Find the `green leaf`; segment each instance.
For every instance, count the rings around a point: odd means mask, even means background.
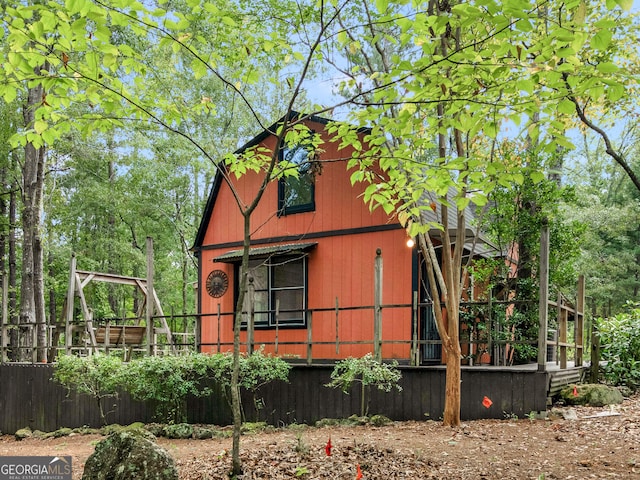
[[[545,179],[545,174],[539,171],[532,171],[530,174],[530,178],[533,183],[537,184],[541,182]]]
[[[66,0],[65,5],[71,15],[72,15],[76,14],[80,12],[84,6],[86,0]]]
[[[575,111],[575,104],[570,100],[566,99],[562,99],[559,103],[557,109],[559,113],[566,114],[573,114]]]
[[[388,7],[388,0],[376,0],[375,5],[376,3],[376,8],[379,13],[385,13]]]
[[[221,19],[223,23],[231,27],[237,27],[237,24],[234,19],[228,16],[222,16]]]
[[[574,22],[578,25],[584,25],[586,16],[587,12],[587,8],[585,0],[581,1],[574,15]]]
[[[48,125],[46,121],[42,120],[36,120],[34,123],[34,129],[36,133],[40,134],[47,129]]]
[[[613,63],[611,62],[602,62],[597,65],[596,68],[599,72],[604,73],[614,73],[618,71],[619,67]]]
[[[592,38],[591,44],[593,48],[600,50],[606,50],[611,42],[612,36],[612,31],[608,30],[602,29]]]
[[[634,1],[635,0],[615,0],[615,1],[623,10],[628,11],[633,7]]]
[[[203,4],[203,9],[209,13],[216,14],[216,16],[219,12],[219,8],[215,5],[209,2],[207,2]]]
[[[14,101],[17,95],[17,91],[15,87],[12,85],[8,84],[3,86],[3,96],[4,100],[6,103],[10,103]]]
[[[611,102],[615,102],[619,100],[624,96],[626,91],[623,85],[613,85],[606,89],[606,96]]]

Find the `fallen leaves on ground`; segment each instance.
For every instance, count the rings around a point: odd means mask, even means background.
[[[515,419],[470,421],[457,428],[444,427],[437,421],[413,422],[397,422],[384,427],[360,426],[337,426],[318,428],[297,426],[264,433],[242,436],[241,450],[244,472],[240,479],[342,479],[355,480],[360,466],[362,480],[413,479],[486,479],[599,479],[603,478],[640,479],[640,395],[636,396],[613,408],[613,416],[610,408],[571,407],[574,420],[565,420],[562,414],[569,408],[561,408],[552,420]],[[177,440],[162,438],[157,440],[176,460],[181,480],[204,480],[225,479],[231,466],[231,439]],[[101,437],[96,435],[79,435],[46,440],[28,439],[18,442],[11,436],[0,437],[0,455],[73,455],[74,479],[81,479],[83,464]],[[331,456],[326,453],[327,438],[331,438]]]

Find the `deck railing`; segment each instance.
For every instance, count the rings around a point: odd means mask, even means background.
[[[368,346],[368,351],[380,359],[385,346],[394,345],[407,347],[409,355],[404,361],[414,366],[422,363],[421,351],[429,346],[442,346],[439,339],[425,339],[422,333],[425,319],[432,307],[431,302],[418,302],[416,291],[413,303],[354,306],[341,306],[337,298],[332,307],[310,309],[304,310],[305,322],[303,340],[291,341],[283,339],[280,317],[290,312],[283,309],[256,311],[252,315],[273,315],[275,323],[270,340],[255,341],[255,323],[249,319],[243,329],[243,351],[250,352],[263,345],[276,354],[296,358],[286,353],[293,346],[302,347],[303,353],[296,357],[309,365],[321,360],[314,355],[314,350],[331,345],[335,348],[335,358],[339,357],[344,348],[350,346]],[[562,369],[566,368],[572,352],[575,365],[582,366],[585,337],[583,312],[560,293],[555,301],[548,301],[549,312],[557,318],[549,322],[551,327],[556,327],[557,335],[551,337],[545,331],[545,343],[541,346],[537,338],[518,338],[494,316],[498,309],[505,311],[527,303],[513,300],[494,300],[461,302],[461,310],[466,318],[476,318],[475,322],[461,321],[461,343],[465,356],[464,362],[470,365],[486,364],[506,366],[513,362],[511,354],[518,345],[532,345],[545,352],[545,362],[556,362]],[[179,353],[198,351],[204,347],[213,352],[229,351],[233,345],[232,341],[224,341],[221,329],[225,318],[233,321],[235,313],[218,311],[211,314],[168,315],[163,318],[170,324],[180,323],[191,326],[182,332],[173,332],[173,348]],[[96,331],[99,351],[112,352],[122,350],[126,358],[146,352],[146,337],[137,330],[144,327],[131,327],[124,325],[132,319],[125,321],[96,321]],[[386,316],[399,309],[411,318],[411,332],[404,338],[383,337],[382,331]],[[341,336],[343,326],[355,312],[362,319],[362,312],[373,324],[371,338]],[[216,341],[204,343],[198,334],[202,321],[213,321],[217,326]],[[332,321],[332,337],[319,339],[315,332],[318,317],[323,322]],[[8,341],[9,325],[2,325],[1,359],[7,362]],[[65,340],[61,338],[58,345],[51,346],[55,327],[50,326],[47,331],[47,349],[65,350]],[[154,338],[153,351],[159,354],[168,354],[167,343]],[[96,349],[85,343],[76,343],[71,351],[85,354]],[[31,324],[22,327],[34,333],[37,325]],[[35,363],[36,353],[34,347],[17,347],[30,349]],[[483,311],[481,320],[474,316],[477,311]],[[118,342],[109,341],[117,335]],[[154,322],[160,319],[153,317]]]

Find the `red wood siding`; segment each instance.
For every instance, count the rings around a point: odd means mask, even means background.
[[[294,236],[302,242],[317,241],[317,246],[308,253],[308,309],[333,308],[338,297],[339,307],[374,306],[374,261],[377,249],[381,248],[384,263],[383,304],[410,304],[412,299],[412,252],[406,245],[406,233],[401,229],[345,234],[345,230],[367,227],[388,227],[397,223],[379,209],[372,213],[359,197],[365,187],[361,185],[351,186],[345,162],[352,152],[337,150],[337,144],[326,142],[321,157],[323,168],[315,183],[315,211],[277,217],[278,195],[277,181],[270,184],[252,218],[252,240],[256,242],[275,237]],[[214,247],[218,245],[243,240],[243,219],[227,185],[223,183],[219,191],[204,239],[201,254],[201,313],[213,315],[203,317],[202,326],[203,351],[217,351],[218,327],[221,343],[232,343],[232,315],[222,316],[219,328],[216,311],[232,312],[234,308],[234,269],[232,265],[211,261],[217,256],[240,247]],[[336,354],[336,317],[334,311],[313,313],[313,342],[333,342],[333,344],[313,346],[313,358],[331,359],[362,355],[372,350],[372,345],[342,345]],[[373,340],[373,309],[339,312],[338,333],[340,341]],[[383,309],[383,340],[411,340],[411,308],[393,309]],[[307,330],[303,328],[279,329],[278,342],[302,342],[299,346],[279,345],[278,354],[306,357]],[[214,269],[224,270],[229,276],[230,286],[226,294],[217,299],[208,296],[204,287],[207,275]],[[234,183],[245,204],[251,201],[260,184],[261,175],[247,174]],[[384,345],[383,358],[409,359],[409,343],[402,345]],[[275,329],[255,330],[255,344],[275,342]],[[320,132],[324,127],[320,124],[311,124],[310,128]],[[274,139],[268,138],[264,144],[272,148]],[[269,345],[265,350],[273,352],[275,346]]]

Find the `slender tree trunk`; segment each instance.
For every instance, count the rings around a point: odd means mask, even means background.
[[[107,167],[108,171],[108,182],[113,191],[115,180],[115,168],[111,156],[114,149],[113,139],[109,138],[107,147],[108,151],[109,159]],[[117,296],[117,289],[110,285],[108,285],[108,301],[111,309],[117,316],[119,308],[119,300]],[[107,267],[107,272],[113,274],[121,274],[122,272],[115,271],[114,262],[114,254],[111,242],[106,245],[108,250]],[[115,238],[116,234],[115,230],[116,220],[115,214],[113,210],[109,208],[108,219],[108,230],[107,234],[112,238]]]
[[[17,314],[17,297],[16,293],[17,287],[17,269],[16,246],[17,198],[17,182],[14,178],[11,183],[9,202],[9,236],[8,240],[9,284],[9,311],[10,323],[13,327],[10,336],[10,345],[11,349],[10,360],[16,362],[19,358],[18,351],[19,341],[19,332],[18,328],[19,318]],[[16,171],[17,161],[13,153],[11,171]]]
[[[231,389],[233,424],[232,453],[232,476],[239,476],[242,472],[242,465],[240,461],[240,439],[242,418],[240,392],[238,387],[239,383],[240,357],[240,333],[242,318],[242,307],[244,300],[245,293],[247,289],[249,264],[249,257],[250,237],[251,233],[250,226],[250,219],[251,215],[244,212],[244,231],[243,254],[240,275],[238,298],[234,326],[234,344]]]
[[[46,314],[44,284],[44,267],[42,242],[39,234],[34,239],[34,293],[37,330],[37,354],[36,358],[38,362],[47,362],[47,330],[48,324],[46,320]]]
[[[5,195],[9,188],[7,180],[7,167],[3,166],[0,170],[0,187],[2,190],[2,195],[0,195],[0,221],[7,223],[7,228],[3,227],[0,236],[0,285],[4,285],[8,285],[8,280],[5,284],[5,277],[7,276],[6,265],[7,264],[6,259],[8,239],[8,226],[7,203]],[[4,347],[5,336],[4,335],[5,330],[2,330],[3,334],[0,336],[0,340],[3,344],[2,347]],[[1,320],[3,328],[6,322],[9,320],[3,316]],[[2,292],[3,298],[8,298],[6,295],[7,292]],[[5,357],[3,356],[0,360],[0,362],[5,362]],[[8,157],[5,161],[9,162]],[[9,330],[5,331],[9,334]]]
[[[49,352],[47,358],[49,362],[54,362],[57,354],[57,348],[61,334],[64,330],[65,326],[64,323],[59,323],[56,310],[56,295],[54,287],[50,287],[48,294],[48,317],[51,325],[55,325],[55,329],[53,329]],[[54,278],[54,265],[52,252],[48,251],[48,272],[49,278]]]
[[[186,202],[181,202],[177,192],[176,191],[175,198],[176,223],[180,231],[181,261],[181,275],[182,279],[181,286],[181,311],[182,315],[186,315],[187,311],[187,299],[189,255],[183,235],[183,214],[181,205],[186,205]],[[184,323],[186,329],[186,319],[182,319]],[[197,190],[194,195],[197,197]]]

